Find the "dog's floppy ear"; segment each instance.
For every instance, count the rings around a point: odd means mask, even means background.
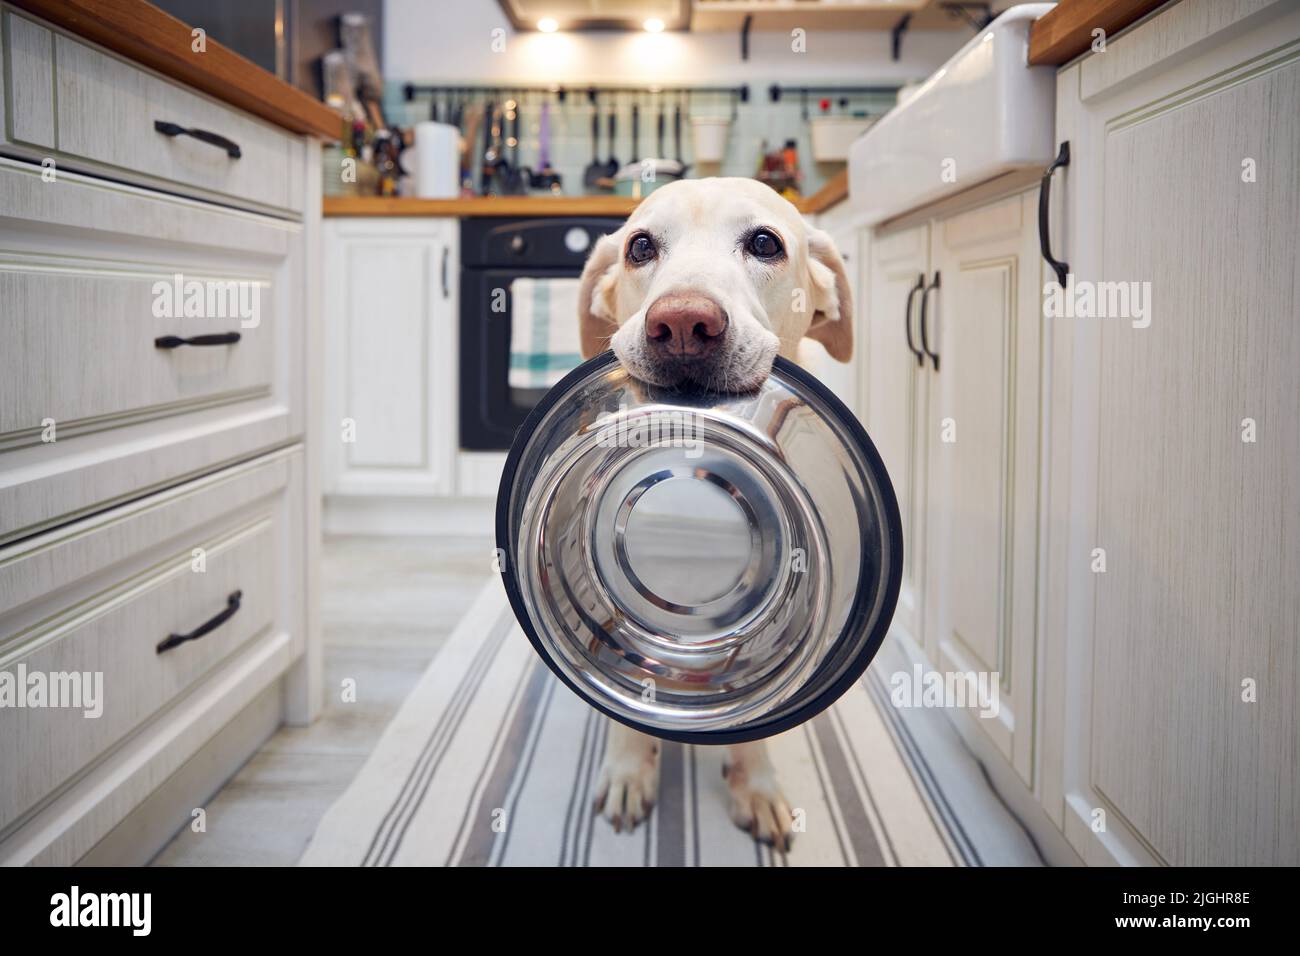
[[[613,310],[613,267],[618,262],[621,249],[621,232],[600,237],[586,262],[581,276],[578,299],[578,315],[582,357],[589,359],[609,348],[610,337],[617,331],[618,326]]]
[[[811,281],[814,316],[806,335],[822,344],[831,357],[841,362],[849,362],[853,352],[853,307],[848,276],[844,263],[832,240],[824,231],[814,229],[809,231],[809,272]]]

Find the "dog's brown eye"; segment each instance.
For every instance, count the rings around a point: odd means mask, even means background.
[[[640,264],[654,259],[657,255],[657,247],[653,239],[649,235],[642,234],[635,237],[628,246],[627,257],[633,263]]]
[[[770,232],[759,230],[750,237],[747,244],[748,251],[753,255],[762,259],[771,259],[781,254],[783,250],[780,240]]]

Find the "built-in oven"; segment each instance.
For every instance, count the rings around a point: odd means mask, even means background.
[[[599,237],[619,229],[622,219],[579,217],[508,219],[497,217],[477,217],[461,220],[459,411],[460,447],[466,450],[508,450],[518,428],[547,390],[545,380],[563,372],[566,364],[577,364],[576,346],[561,345],[548,355],[545,322],[568,325],[551,329],[551,341],[563,342],[569,334],[576,344],[577,313],[569,307],[586,258]],[[514,331],[517,313],[524,313],[526,304],[528,328],[538,327],[541,340],[522,358],[545,370],[546,376],[520,374],[521,349],[530,349]],[[548,316],[537,312],[549,308],[564,310]],[[515,366],[512,375],[512,340]]]

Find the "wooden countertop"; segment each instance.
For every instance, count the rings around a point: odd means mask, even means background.
[[[323,215],[330,217],[446,217],[501,216],[527,217],[536,216],[603,216],[626,217],[636,206],[639,200],[613,196],[540,196],[484,197],[445,199],[431,199],[408,197],[349,196],[328,196],[323,198]]]
[[[481,197],[458,199],[424,199],[411,197],[337,196],[323,198],[323,215],[330,217],[455,217],[488,216],[540,217],[547,216],[600,216],[625,217],[633,211],[640,200],[614,196],[560,196]],[[816,194],[795,203],[802,213],[811,214],[823,212],[848,196],[847,170],[830,179]]]
[[[804,197],[796,204],[802,213],[809,214],[817,214],[827,210],[848,198],[848,172],[846,167],[824,184],[821,189],[809,197]]]
[[[191,27],[144,0],[9,0],[15,6],[149,68],[293,132],[311,134],[332,142],[339,138],[342,120],[333,109],[208,37],[205,52],[193,53]]]
[[[1055,7],[1031,25],[1029,47],[1029,61],[1031,65],[1061,65],[1089,50],[1093,41],[1092,30],[1101,28],[1108,37],[1160,6],[1166,0],[1061,0]]]

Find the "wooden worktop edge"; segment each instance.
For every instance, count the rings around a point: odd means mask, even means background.
[[[210,38],[206,38],[204,52],[193,52],[191,27],[144,0],[8,0],[13,5],[129,59],[295,133],[311,134],[331,141],[338,140],[342,123],[336,111]]]
[[[1163,4],[1167,0],[1061,0],[1059,4],[1031,25],[1029,45],[1029,64],[1034,65],[1061,65],[1086,52],[1092,47],[1094,29],[1103,29],[1107,38]]]
[[[610,196],[559,196],[480,197],[449,199],[425,199],[412,197],[328,196],[323,199],[322,212],[325,217],[381,217],[552,216],[627,216],[637,207],[638,200],[626,197]],[[819,192],[796,203],[802,213],[811,214],[822,213],[848,196],[847,171],[834,176]]]

